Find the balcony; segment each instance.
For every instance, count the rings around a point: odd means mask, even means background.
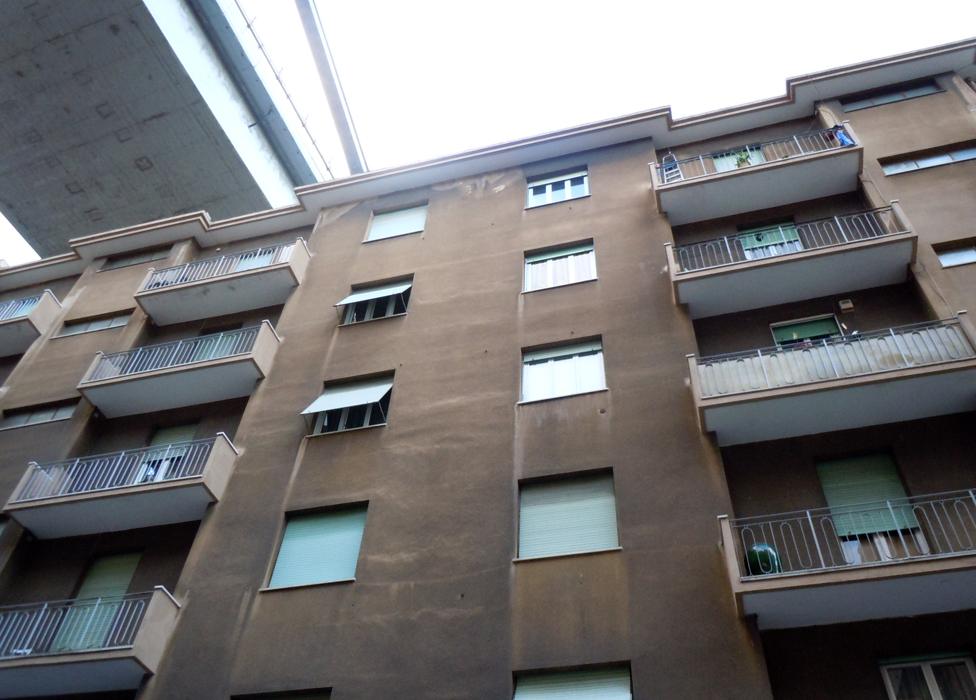
[[[653,187],[659,211],[666,212],[672,226],[711,219],[854,191],[857,187],[863,156],[863,148],[849,124],[837,127],[798,134],[767,142],[747,144],[716,153],[702,154],[681,160],[665,157],[662,162],[650,164]]]
[[[0,693],[5,698],[57,696],[136,689],[146,675],[155,673],[175,625],[180,606],[164,588],[156,587],[153,591],[109,598],[80,599],[0,607]]]
[[[0,303],[0,357],[23,353],[32,343],[52,326],[61,310],[61,304],[50,290],[46,290],[41,294]]]
[[[896,203],[889,207],[792,225],[787,225],[679,246],[667,246],[670,274],[676,302],[687,305],[691,318],[700,318],[904,282],[915,258],[917,239]]]
[[[224,433],[213,438],[90,456],[44,464],[31,463],[3,511],[40,539],[56,538],[123,530],[200,520],[210,504],[219,501],[223,494],[238,452]]]
[[[310,256],[304,240],[300,238],[293,244],[270,246],[234,254],[194,261],[183,265],[158,270],[150,269],[134,299],[153,321],[160,326],[213,317],[283,304],[297,285],[303,280]]]
[[[970,332],[965,328],[961,317],[833,338],[702,358],[689,356],[691,383],[702,430],[715,433],[720,446],[777,439],[976,410],[976,354]]]
[[[260,325],[221,333],[137,348],[112,354],[98,354],[78,387],[79,391],[108,418],[138,414],[249,396],[258,380],[267,375],[280,341],[269,321],[263,321]]]
[[[720,516],[722,545],[733,590],[742,615],[756,615],[760,629],[789,628],[954,611],[976,607],[972,592],[976,587],[976,490],[919,496],[834,509],[820,508],[768,516],[734,519]]]

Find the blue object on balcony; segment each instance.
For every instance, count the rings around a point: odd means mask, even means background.
[[[835,131],[835,135],[837,139],[841,146],[846,147],[854,146],[855,143],[843,128],[838,127]]]

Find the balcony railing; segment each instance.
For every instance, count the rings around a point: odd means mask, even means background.
[[[695,359],[702,398],[719,397],[747,392],[790,387],[821,381],[853,377],[976,357],[976,352],[957,318],[953,318],[851,335]]]
[[[147,279],[141,291],[151,290],[174,285],[200,281],[240,272],[266,267],[288,261],[296,243],[291,243],[254,249],[234,254],[194,261],[178,266],[153,271]]]
[[[40,301],[42,295],[27,297],[8,301],[0,303],[0,321],[4,321],[8,320],[29,314]]]
[[[83,383],[153,371],[224,358],[251,352],[261,325],[155,345],[145,346],[122,352],[100,355]]]
[[[658,182],[664,185],[677,183],[794,157],[808,155],[855,146],[856,142],[844,126],[837,126],[832,128],[797,134],[784,138],[739,146],[717,152],[703,154],[679,160],[665,155],[661,163],[655,165]]]
[[[101,651],[132,646],[153,593],[153,591],[113,597],[69,600],[0,607],[0,659],[31,657],[81,652]]]
[[[674,247],[674,253],[678,274],[714,268],[733,264],[778,257],[808,250],[814,250],[864,241],[907,232],[909,228],[899,218],[890,206],[878,209],[791,225],[775,226],[735,236],[730,236]]]
[[[81,494],[196,477],[203,473],[217,437],[190,441],[84,457],[46,464],[30,463],[27,476],[10,502],[15,504],[36,500]]]
[[[740,578],[745,579],[814,572],[976,554],[976,489],[904,498],[835,508],[822,508],[765,516],[729,520],[737,556]]]

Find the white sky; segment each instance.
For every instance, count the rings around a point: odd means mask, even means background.
[[[923,4],[900,2],[851,2],[822,5],[776,2],[664,2],[496,0],[490,3],[429,0],[318,0],[318,6],[370,170],[426,159],[669,104],[678,117],[783,94],[788,77],[966,38],[976,32],[976,3],[971,0],[929,0]],[[342,161],[294,5],[288,0],[238,0],[270,53],[275,66],[333,165]],[[12,234],[0,222],[0,257],[14,263],[32,259]]]

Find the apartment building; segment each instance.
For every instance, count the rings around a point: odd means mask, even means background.
[[[73,239],[70,253],[0,272],[0,478],[5,522],[0,537],[0,697],[177,698],[742,698],[976,698],[976,474],[968,438],[976,413],[976,266],[976,41],[971,40],[794,79],[780,98],[681,121],[657,110],[407,167],[297,189],[298,205],[217,222],[197,213]]]

